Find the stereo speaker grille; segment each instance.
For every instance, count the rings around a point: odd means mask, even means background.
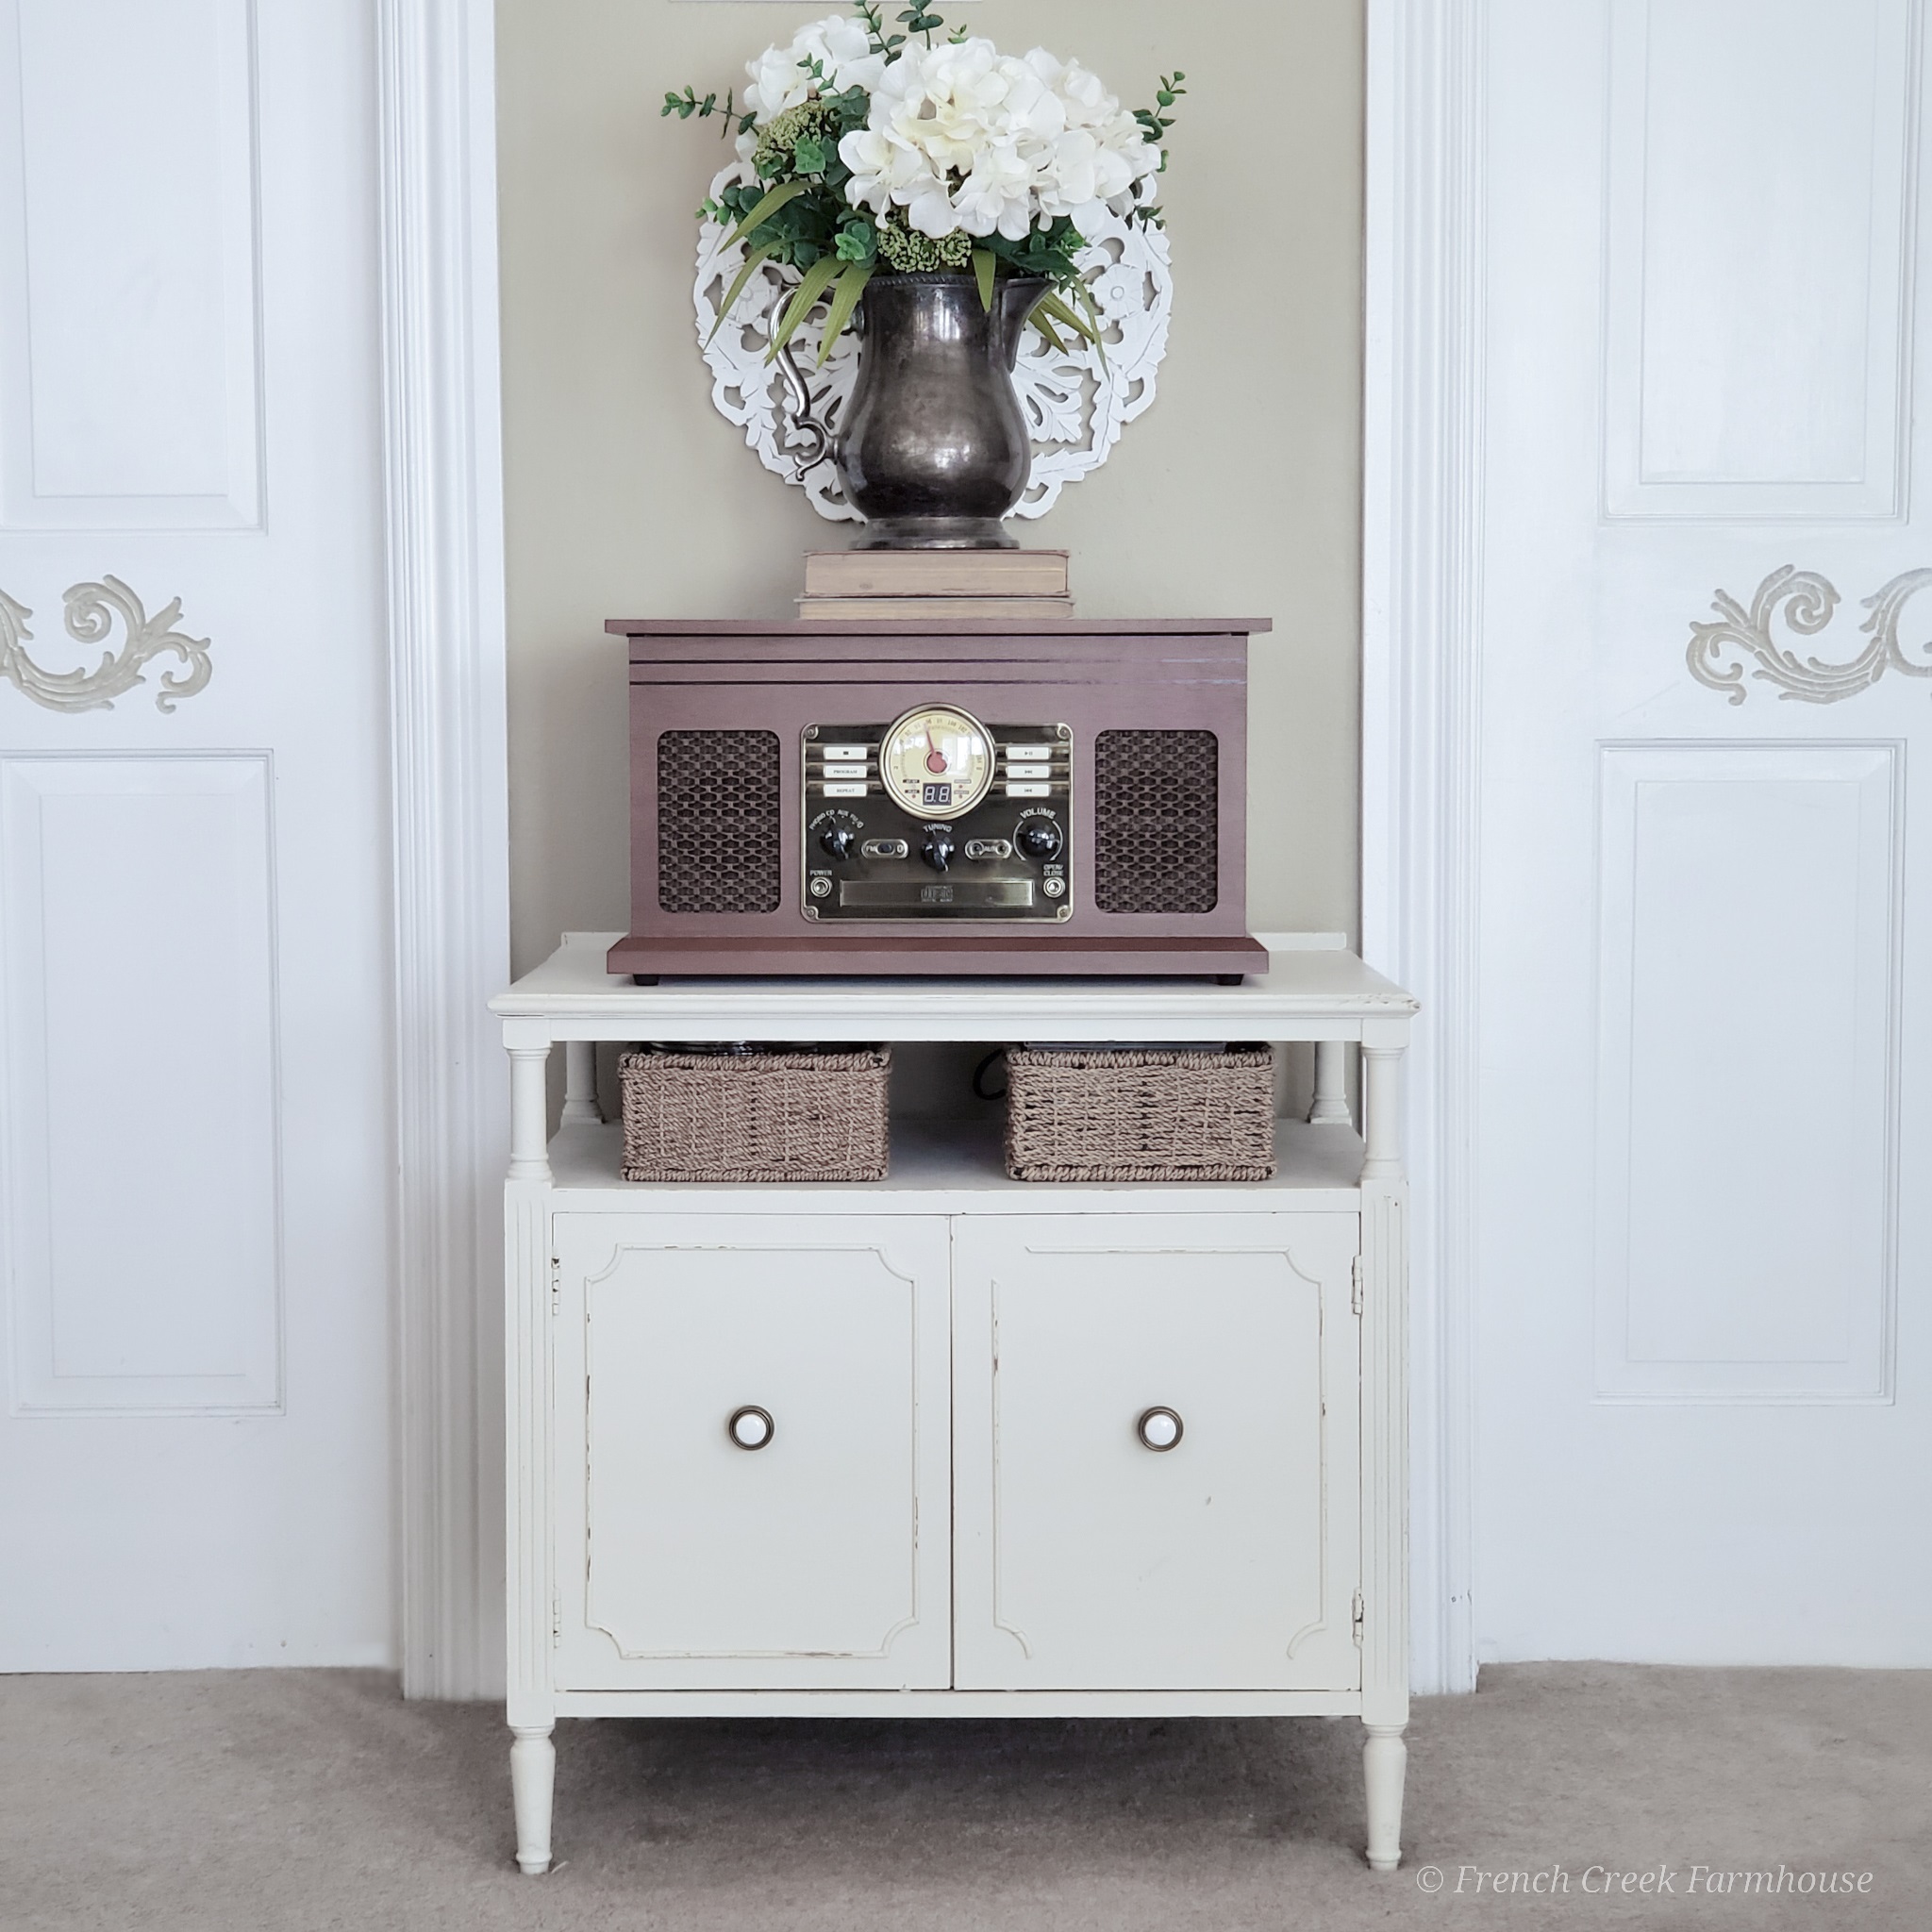
[[[760,730],[673,730],[658,736],[658,808],[660,908],[671,913],[760,913],[778,909],[781,891],[780,811],[780,748],[777,734]]]
[[[1108,729],[1096,734],[1094,802],[1095,900],[1098,909],[1112,913],[1205,913],[1213,910],[1218,901],[1218,739],[1212,731]]]

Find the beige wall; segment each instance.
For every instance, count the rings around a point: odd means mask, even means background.
[[[1277,629],[1255,645],[1249,913],[1257,929],[1357,929],[1362,0],[986,0],[955,15],[1017,52],[1038,42],[1090,64],[1132,105],[1150,99],[1156,72],[1183,68],[1189,83],[1165,198],[1178,293],[1157,406],[1126,433],[1109,463],[1021,532],[1024,542],[1070,549],[1081,612],[1091,615],[1267,615]],[[691,318],[695,208],[720,158],[714,127],[658,118],[666,88],[726,86],[749,57],[814,14],[796,4],[706,5],[684,0],[499,0],[502,258],[509,600],[513,945],[519,972],[550,950],[559,930],[628,924],[625,657],[601,629],[608,615],[787,616],[806,549],[844,541],[755,458],[711,407]]]

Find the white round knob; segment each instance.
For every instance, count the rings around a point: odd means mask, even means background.
[[[745,1406],[735,1410],[727,1420],[727,1431],[735,1445],[746,1450],[762,1450],[773,1439],[776,1429],[769,1411],[755,1406]]]
[[[1158,1452],[1171,1451],[1181,1440],[1184,1430],[1182,1420],[1175,1410],[1162,1406],[1144,1410],[1137,1422],[1137,1432],[1142,1444],[1149,1449]]]

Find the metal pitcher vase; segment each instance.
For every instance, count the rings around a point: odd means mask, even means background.
[[[835,428],[812,414],[808,386],[788,346],[779,356],[797,431],[806,439],[800,472],[829,453],[847,499],[867,522],[858,548],[1015,548],[1001,525],[1024,491],[1031,471],[1031,439],[1012,377],[1025,320],[1049,286],[1043,279],[1017,277],[996,283],[991,309],[983,304],[975,276],[968,274],[880,275],[867,286],[855,316],[860,345],[857,384]]]

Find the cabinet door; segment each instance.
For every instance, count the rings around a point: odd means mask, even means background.
[[[955,1245],[956,1682],[964,1689],[1350,1689],[1360,1684],[1352,1607],[1358,1581],[1358,1341],[1352,1294],[1358,1216],[1274,1214],[983,1218],[958,1224]],[[1180,1439],[1163,1449],[1141,1441],[1141,1417],[1158,1407],[1179,1417]]]
[[[948,1225],[940,1218],[557,1216],[559,1282],[557,1363],[558,1685],[566,1688],[942,1687],[949,1683]],[[754,1448],[733,1440],[729,1420],[742,1408],[770,1416],[771,1440]]]

